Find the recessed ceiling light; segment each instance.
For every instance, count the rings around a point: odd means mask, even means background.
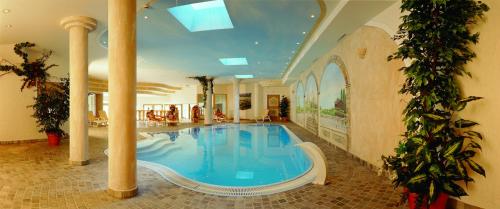
[[[8,25],[5,25],[5,27],[10,28],[14,27],[10,24],[6,24]]]
[[[224,65],[248,65],[247,59],[244,57],[240,57],[242,58],[220,58],[219,61]]]
[[[300,43],[301,42],[297,42],[296,45],[299,45]]]
[[[259,62],[258,60],[257,64],[261,64],[260,60]]]
[[[254,42],[256,46],[257,45],[260,43],[257,41]]]
[[[304,35],[307,33],[304,31],[301,33]]]
[[[295,53],[295,49],[294,51],[293,49],[292,54]]]
[[[1,11],[5,14],[7,14],[11,12],[11,10],[9,9],[4,9]]]
[[[316,15],[312,14],[311,13],[310,18],[315,18],[315,16]]]
[[[244,79],[254,78],[254,75],[235,75],[235,78]]]
[[[144,19],[149,19],[149,16],[144,16]]]

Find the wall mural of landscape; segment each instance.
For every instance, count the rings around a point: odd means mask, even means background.
[[[324,72],[320,88],[320,122],[321,126],[332,129],[336,129],[346,133],[346,120],[347,116],[346,112],[347,102],[345,83],[343,76],[340,70],[336,64],[329,64]]]
[[[307,80],[307,82],[305,92],[305,99],[304,110],[306,119],[306,123],[305,125],[306,129],[307,129],[314,133],[318,133],[318,94],[317,83],[313,75],[310,75]]]
[[[320,117],[320,128],[319,135],[329,141],[338,145],[346,146],[347,142],[346,138],[347,130],[347,106],[346,83],[343,75],[338,65],[332,63],[327,66],[324,72],[321,80],[319,101]]]
[[[305,95],[304,88],[301,82],[300,81],[297,85],[296,92],[296,121],[298,124],[303,126],[305,121],[304,102],[304,97]]]

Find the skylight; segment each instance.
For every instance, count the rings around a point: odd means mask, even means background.
[[[240,58],[221,58],[219,59],[222,64],[227,65],[248,65],[247,59],[244,57]]]
[[[235,75],[235,78],[242,79],[247,79],[254,78],[254,75]]]
[[[209,1],[178,6],[167,9],[183,26],[191,32],[225,29],[229,29],[233,28],[233,26],[227,10],[223,0],[213,0]]]

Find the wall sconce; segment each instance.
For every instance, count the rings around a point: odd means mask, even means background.
[[[358,56],[360,59],[364,59],[366,57],[367,49],[368,48],[358,48],[357,50]]]

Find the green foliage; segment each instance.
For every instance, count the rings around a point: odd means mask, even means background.
[[[473,0],[402,0],[401,10],[403,14],[399,34],[394,38],[402,41],[397,52],[390,56],[389,60],[396,59],[411,60],[411,66],[401,68],[407,79],[399,93],[412,97],[404,111],[404,119],[406,130],[394,156],[383,157],[385,168],[395,172],[394,185],[406,187],[410,192],[419,194],[418,202],[429,204],[435,201],[439,194],[443,192],[455,197],[459,197],[467,195],[466,191],[457,183],[463,181],[466,185],[474,180],[470,177],[470,171],[485,176],[485,170],[472,159],[481,148],[477,141],[482,139],[482,135],[470,129],[479,124],[472,121],[460,118],[458,113],[466,107],[469,102],[481,99],[480,97],[463,97],[456,78],[465,75],[472,76],[464,67],[477,55],[470,49],[470,44],[476,44],[479,39],[479,33],[472,33],[470,28],[480,20],[489,8],[484,3]],[[422,201],[428,196],[427,202]]]
[[[69,119],[69,79],[61,79],[61,82],[51,86],[50,88],[44,87],[35,98],[35,104],[31,106],[34,111],[33,117],[37,119],[36,120],[40,132],[50,132],[59,134],[64,136],[64,132],[60,127]]]
[[[21,68],[11,65],[0,65],[0,71],[8,72],[12,72],[19,76],[23,77],[23,83],[21,87],[21,91],[25,88],[30,88],[35,87],[40,88],[46,81],[50,75],[46,72],[51,68],[57,66],[53,64],[47,66],[45,62],[51,57],[52,51],[48,51],[43,53],[41,57],[33,61],[30,61],[26,50],[35,46],[35,43],[25,42],[16,44],[13,51],[23,59],[23,63],[21,64]]]
[[[280,107],[280,111],[279,114],[281,118],[288,118],[289,110],[289,101],[287,97],[283,96],[282,96],[279,107]]]
[[[203,98],[202,98],[204,102],[204,106],[202,107],[206,107],[207,94],[208,88],[208,84],[210,81],[211,85],[211,90],[213,94],[213,90],[214,84],[213,82],[214,78],[209,78],[206,76],[193,76],[195,77],[190,77],[188,78],[194,79],[199,81],[202,86],[203,94]]]

